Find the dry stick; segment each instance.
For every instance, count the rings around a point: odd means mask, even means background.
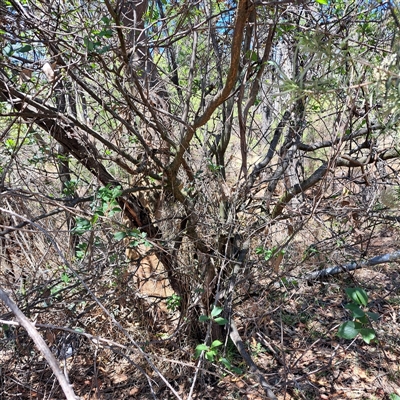
[[[334,275],[345,272],[348,272],[365,267],[372,266],[380,264],[392,262],[400,260],[400,250],[395,252],[377,256],[365,261],[355,262],[350,263],[345,265],[341,265],[328,268],[318,271],[307,274],[299,279],[304,279],[308,281],[320,278]]]
[[[283,332],[282,309],[281,311],[280,309],[280,341],[281,347],[280,352],[281,350],[283,364],[285,384],[284,391],[284,397],[286,398],[287,389],[288,383],[288,375],[289,371],[288,370],[288,366],[286,361],[286,357],[284,349]]]
[[[265,398],[268,400],[277,400],[277,398],[272,391],[269,385],[261,372],[248,353],[242,340],[239,334],[235,323],[232,317],[230,323],[230,337],[233,342],[237,348],[240,354],[246,363],[250,368],[250,372],[254,374],[257,378],[267,397]]]
[[[78,400],[79,398],[75,394],[61,370],[56,359],[45,342],[32,323],[22,312],[18,307],[10,298],[7,293],[0,288],[0,298],[11,311],[12,311],[19,322],[25,329],[45,358],[57,379],[67,399],[68,400]]]
[[[202,354],[199,358],[199,359],[195,368],[196,368],[192,384],[189,392],[188,399],[189,400],[193,399],[192,398],[193,393],[197,380],[198,374],[201,369],[200,367],[202,362],[203,362],[203,356]]]
[[[232,315],[232,298],[238,274],[245,261],[250,245],[250,240],[248,239],[242,244],[242,248],[237,258],[229,284],[227,296],[224,307],[229,317],[229,334],[232,341],[235,345],[243,359],[249,367],[251,372],[256,376],[266,395],[266,400],[277,400],[277,398],[261,372],[247,351],[238,331]]]
[[[284,365],[284,361],[282,359],[279,355],[275,348],[271,345],[267,339],[265,334],[261,332],[257,332],[257,337],[258,335],[259,339],[263,346],[268,348],[272,353],[278,363],[283,366]],[[1,324],[1,320],[0,322]]]

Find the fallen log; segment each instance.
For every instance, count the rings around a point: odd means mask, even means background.
[[[354,261],[348,264],[335,266],[331,267],[321,270],[309,273],[302,277],[298,278],[300,280],[306,280],[308,281],[339,274],[345,272],[349,272],[358,269],[375,265],[392,262],[400,260],[400,251],[395,251],[397,252],[376,256],[368,260],[358,262]]]

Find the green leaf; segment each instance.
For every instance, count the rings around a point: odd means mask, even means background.
[[[354,328],[358,330],[361,330],[359,329],[363,328],[363,323],[361,323],[357,320],[353,321],[354,323]]]
[[[16,141],[13,139],[10,138],[6,140],[5,143],[4,142],[6,148],[10,150],[14,149],[16,146]]]
[[[119,207],[115,207],[111,209],[109,213],[110,216],[112,216],[120,212],[121,212],[121,208]]]
[[[316,2],[322,5],[328,5],[328,0],[315,0]]]
[[[359,333],[359,329],[356,329],[355,322],[353,321],[347,321],[339,327],[338,333],[337,335],[342,338],[347,339],[352,339],[356,337]]]
[[[32,50],[32,46],[30,45],[25,45],[15,50],[17,52],[21,53],[28,52]]]
[[[397,396],[399,395],[392,393],[394,394],[390,394],[389,398],[391,399],[389,400],[400,400],[400,396]]]
[[[368,344],[376,337],[375,331],[373,329],[369,328],[363,328],[359,330],[359,331],[364,341]]]
[[[229,360],[225,358],[220,358],[219,360],[220,364],[221,362],[225,367],[226,368],[230,370],[232,366]]]
[[[69,283],[70,279],[68,275],[66,273],[62,273],[61,277],[61,281],[63,281],[65,283]]]
[[[200,344],[196,346],[196,350],[203,351],[205,351],[209,349],[210,348],[206,345],[204,344]]]
[[[367,315],[365,315],[362,317],[357,318],[357,321],[364,325],[367,324],[368,324],[369,321]]]
[[[98,33],[98,36],[102,37],[111,38],[113,35],[113,31],[110,29],[104,29]]]
[[[379,319],[380,315],[376,313],[370,312],[366,312],[367,316],[368,314],[369,319],[373,321],[377,321]]]
[[[359,306],[353,303],[352,303],[345,305],[345,308],[350,310],[352,313],[354,318],[361,318],[365,316],[365,312],[359,308]]]
[[[99,213],[95,213],[91,219],[91,224],[94,225],[97,221],[99,217]]]
[[[195,358],[199,358],[201,354],[203,351],[207,351],[209,348],[209,347],[203,344],[198,344],[200,345],[196,346],[195,353]]]
[[[346,288],[346,294],[356,303],[360,305],[366,306],[368,303],[368,296],[366,292],[361,288],[357,287],[353,288]]]
[[[213,348],[221,346],[223,344],[222,342],[218,340],[214,340],[212,343],[210,348],[213,349]]]
[[[214,317],[215,317],[222,313],[223,309],[222,307],[218,307],[214,306],[211,312],[211,316]]]
[[[75,221],[76,225],[71,231],[72,231],[72,233],[79,235],[81,235],[90,230],[91,230],[91,226],[92,228],[90,221],[85,218],[79,217],[77,217]]]
[[[202,322],[206,322],[210,320],[210,319],[209,317],[205,315],[201,315],[199,318],[199,321]]]
[[[118,197],[122,195],[123,191],[121,187],[122,186],[118,186],[114,188],[113,187],[112,193],[114,197],[114,198]]]
[[[248,50],[246,53],[246,58],[254,62],[258,61],[258,57],[257,52],[256,52],[252,50]]]
[[[96,43],[91,40],[90,40],[88,36],[86,36],[83,41],[85,46],[89,52],[94,50],[93,49],[95,48],[96,44]]]
[[[228,324],[229,321],[224,318],[220,317],[218,317],[213,320],[219,325],[224,325]]]
[[[205,352],[205,357],[208,361],[213,362],[214,360],[215,355],[216,357],[216,352],[212,350]]]
[[[117,231],[114,235],[114,239],[118,241],[119,241],[123,239],[127,236],[127,233],[122,231],[118,232]]]

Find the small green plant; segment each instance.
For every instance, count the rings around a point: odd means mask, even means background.
[[[63,193],[65,196],[72,196],[74,195],[77,188],[78,183],[79,182],[75,180],[72,180],[64,182],[64,186]]]
[[[207,166],[210,172],[211,172],[215,174],[219,172],[223,167],[224,166],[218,165],[214,163],[209,159],[207,161]]]
[[[72,233],[80,236],[81,235],[90,230],[91,230],[92,226],[91,221],[88,220],[88,219],[81,217],[76,217],[75,220],[75,226],[71,229]]]
[[[202,322],[206,322],[211,320],[219,325],[226,325],[228,322],[229,321],[224,318],[220,317],[217,317],[222,313],[223,309],[224,308],[220,307],[214,306],[211,312],[211,314],[210,316],[202,315],[199,317],[199,321]]]
[[[99,189],[98,189],[95,200],[91,203],[91,207],[95,214],[96,215],[103,216],[107,215],[111,217],[117,213],[122,212],[116,199],[122,195],[122,190],[120,186],[114,187],[108,185]]]
[[[11,325],[3,324],[2,326],[3,334],[4,338],[9,340],[12,339],[13,335],[13,327]]]
[[[360,334],[363,340],[368,344],[376,337],[375,331],[372,327],[372,321],[377,321],[379,317],[379,314],[362,310],[362,307],[366,307],[368,303],[368,295],[362,288],[357,287],[353,288],[347,288],[346,291],[347,296],[351,299],[351,302],[344,307],[349,310],[352,316],[353,320],[345,322],[339,328],[337,336],[346,339],[352,339]]]
[[[256,254],[260,255],[265,259],[263,260],[268,261],[272,258],[278,255],[284,255],[285,253],[285,251],[281,249],[279,249],[275,246],[271,249],[267,249],[261,246],[260,246],[256,248]]]
[[[211,361],[209,362],[214,362],[216,356],[218,351],[217,348],[223,344],[220,340],[216,340],[212,342],[210,346],[208,346],[204,344],[200,344],[196,346],[195,353],[195,357],[198,359],[204,350],[204,352],[206,360]]]
[[[205,351],[205,358],[209,361],[214,362],[216,355],[217,357],[218,350],[217,348],[223,344],[223,343],[218,340],[212,342],[211,346],[207,346],[206,344],[200,344],[196,346],[195,353],[195,357],[199,358],[202,352]],[[199,317],[199,321],[204,322],[212,321],[220,325],[225,325],[230,322],[224,318],[219,316],[222,312],[224,308],[220,307],[214,306],[211,312],[210,316],[202,315]],[[231,363],[226,357],[219,358],[219,362],[223,364],[225,368],[231,371],[239,374],[243,372],[241,369],[234,366]]]
[[[65,273],[62,273],[60,278],[63,283],[68,284],[70,283],[70,277],[67,273],[63,272]]]
[[[78,260],[83,260],[87,252],[87,247],[88,247],[87,243],[80,243],[75,247],[77,248],[76,251],[75,255]]]
[[[196,346],[195,353],[195,357],[199,358],[202,352],[204,351],[206,360],[214,362],[216,356],[218,351],[217,348],[223,344],[223,343],[218,340],[212,342],[211,346],[204,344],[200,344]],[[223,309],[222,307],[213,306],[210,316],[202,315],[199,317],[199,321],[204,322],[212,321],[220,325],[226,325],[229,321],[224,318],[219,316],[222,313]],[[220,362],[228,369],[233,371],[231,363],[225,358],[220,358]]]
[[[128,238],[130,241],[127,247],[135,248],[133,247],[138,247],[139,245],[143,245],[147,247],[152,247],[152,244],[147,240],[147,236],[146,232],[142,232],[138,229],[131,229],[133,230],[120,231],[115,233],[114,235],[114,239],[118,241],[123,240],[121,239]]]
[[[289,288],[298,287],[299,285],[298,281],[294,279],[291,278],[289,279],[285,277],[282,277],[280,280],[280,286],[285,286],[283,287]]]
[[[195,353],[195,358],[199,358],[204,351],[205,359],[213,363],[218,354],[218,349],[223,343],[218,340],[214,340],[210,346],[204,344],[200,344],[196,346]],[[231,363],[227,357],[221,357],[217,360],[228,370],[241,375],[244,371],[240,368],[236,367]]]
[[[206,359],[207,360],[213,362],[218,352],[217,348],[223,344],[220,340],[214,340],[211,344],[211,346],[207,346],[206,344],[199,344],[196,346],[196,350],[194,354],[195,358],[199,358],[202,352],[204,351],[204,355]]]
[[[226,358],[225,357],[221,357],[219,360],[220,363],[224,365],[224,367],[230,371],[231,371],[237,374],[242,374],[243,372],[243,370],[241,368],[233,366],[230,361]]]
[[[7,150],[11,153],[14,151],[17,146],[17,144],[15,140],[10,138],[5,140],[4,144]]]
[[[111,217],[117,213],[121,212],[121,208],[120,208],[116,199],[123,194],[120,186],[114,187],[108,184],[107,186],[100,188],[97,192],[95,197],[93,201],[90,205],[93,212],[93,216],[90,220],[86,218],[80,217],[76,217],[75,222],[75,227],[71,230],[73,234],[82,235],[86,232],[90,231],[96,223],[101,216],[107,216]],[[69,187],[70,190],[73,187]]]
[[[319,254],[319,252],[318,248],[314,245],[312,244],[304,251],[302,261],[306,261],[305,260],[310,258],[314,256]]]
[[[261,345],[262,344],[258,342],[254,342],[250,344],[250,346],[251,352],[254,357],[258,357],[261,354],[266,352],[265,348]]]
[[[174,294],[172,294],[172,295],[168,297],[166,301],[168,311],[174,312],[179,308],[181,301],[181,296]]]

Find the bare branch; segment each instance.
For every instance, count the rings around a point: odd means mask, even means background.
[[[62,372],[55,357],[33,324],[22,312],[18,307],[10,298],[6,292],[0,287],[0,298],[4,303],[14,314],[18,321],[25,329],[47,361],[49,365],[60,384],[67,400],[78,400],[79,398],[75,394],[71,386]]]
[[[331,267],[318,271],[306,274],[304,277],[300,277],[297,279],[304,279],[308,281],[331,276],[343,273],[350,272],[362,268],[387,263],[396,262],[400,260],[400,250],[395,252],[377,256],[365,261],[355,262],[355,261],[348,264]]]
[[[277,400],[277,398],[261,372],[248,353],[242,340],[240,336],[233,318],[232,318],[230,322],[230,337],[233,342],[237,348],[242,357],[250,369],[250,372],[254,374],[265,392],[267,400]]]
[[[192,125],[188,129],[185,136],[182,138],[181,143],[174,160],[169,168],[174,175],[181,164],[183,155],[187,150],[192,139],[196,129],[206,124],[218,106],[224,102],[230,95],[236,83],[239,67],[243,34],[248,17],[249,16],[253,6],[249,0],[239,0],[236,13],[236,19],[231,48],[231,59],[228,73],[224,87],[217,93],[213,99],[207,106],[203,114],[196,119]]]

